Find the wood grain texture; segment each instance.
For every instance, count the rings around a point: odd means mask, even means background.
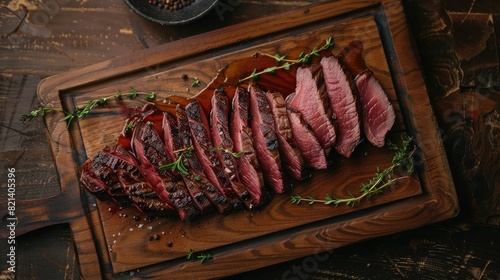
[[[141,223],[129,218],[134,215],[131,209],[125,209],[117,215],[108,204],[90,200],[82,205],[87,208],[90,224],[87,231],[80,223],[81,231],[75,238],[83,271],[90,271],[88,258],[91,254],[89,239],[95,239],[103,276],[140,269],[143,277],[160,277],[165,273],[175,271],[179,277],[207,277],[207,268],[211,277],[218,277],[307,255],[319,247],[330,249],[358,241],[404,230],[451,217],[457,213],[457,204],[452,183],[447,180],[449,173],[440,140],[436,135],[428,135],[428,131],[436,126],[425,90],[421,88],[422,77],[411,50],[411,41],[400,3],[396,1],[384,1],[380,3],[369,1],[352,4],[348,2],[334,2],[285,13],[271,24],[268,19],[260,19],[203,35],[192,37],[46,79],[39,85],[39,94],[43,103],[71,110],[93,98],[107,96],[125,85],[141,85],[145,90],[173,93],[185,92],[186,85],[179,83],[180,72],[192,77],[201,73],[200,78],[206,85],[220,67],[238,58],[248,57],[257,50],[269,53],[281,53],[294,48],[320,45],[326,37],[334,36],[338,49],[358,38],[365,43],[365,59],[389,95],[398,115],[395,132],[406,131],[415,136],[421,152],[422,163],[419,167],[419,179],[424,190],[414,186],[400,186],[386,195],[377,197],[356,209],[341,207],[333,209],[322,206],[311,206],[307,212],[289,203],[287,197],[278,197],[267,207],[256,213],[243,212],[225,216],[213,216],[191,226],[174,221],[155,220],[150,223]],[[53,150],[67,198],[80,201],[75,191],[78,164],[112,141],[120,128],[119,112],[111,108],[94,114],[67,129],[60,115],[50,115],[45,119],[54,145]],[[380,162],[389,162],[392,156],[387,150],[360,147],[358,155],[351,160],[339,161],[337,166],[342,172],[328,171],[316,173],[313,180],[296,186],[298,192],[301,187],[309,194],[321,196],[327,181],[334,181],[344,195],[354,191],[350,187],[370,178]],[[183,262],[183,256],[191,249],[198,251],[212,250],[217,253],[217,260],[206,265]],[[173,242],[172,248],[159,246],[149,241],[149,234],[158,234]],[[359,166],[361,161],[366,169],[353,169],[348,165]],[[272,41],[262,36],[274,32]],[[253,225],[251,230],[241,221],[248,221]],[[180,50],[181,45],[192,46],[189,50]],[[244,268],[238,265],[243,261],[249,264]],[[394,134],[391,140],[397,140],[399,134]],[[134,258],[126,257],[134,251]],[[286,230],[288,235],[277,234]],[[223,238],[213,239],[214,234]],[[357,212],[366,207],[366,211]]]
[[[492,109],[497,99],[490,97],[499,94],[492,87],[478,92],[466,91],[464,96],[457,94],[444,102],[445,106],[434,108],[440,127],[438,131],[444,141],[451,164],[451,169],[461,200],[461,216],[448,223],[441,223],[337,249],[314,253],[303,258],[228,278],[251,279],[266,277],[272,279],[293,278],[326,279],[389,279],[420,278],[443,279],[450,275],[463,279],[496,279],[498,274],[497,239],[499,235],[496,227],[461,223],[465,220],[499,226],[500,220],[494,198],[499,187],[494,181],[497,170],[489,167],[495,156],[493,148],[498,141],[498,113]],[[14,81],[26,80],[30,82],[9,82],[12,89],[0,88],[0,99],[9,91],[9,96],[22,96],[15,114],[25,113],[36,107],[35,86],[41,78],[69,69],[105,60],[133,49],[130,44],[144,48],[174,41],[204,32],[271,14],[317,1],[280,1],[248,0],[238,1],[220,0],[227,4],[239,2],[233,9],[224,11],[222,21],[215,10],[204,21],[181,28],[165,27],[153,24],[126,10],[119,14],[105,6],[125,5],[121,0],[106,1],[80,1],[72,9],[61,9],[45,26],[49,32],[32,32],[24,28],[38,26],[28,24],[22,28],[0,28],[1,58],[12,61],[7,67],[1,62],[2,73],[14,73]],[[29,167],[20,174],[23,183],[18,190],[23,199],[31,199],[58,194],[60,191],[49,150],[43,148],[44,143],[43,123],[36,119],[24,126],[18,126],[17,117],[12,117],[13,130],[9,125],[0,127],[1,132],[10,131],[8,139],[0,139],[2,163],[18,162],[22,165],[33,166],[35,172],[29,172]],[[19,237],[18,260],[18,279],[79,279],[78,265],[69,254],[74,254],[72,234],[86,231],[83,226],[71,230],[66,226],[52,226]],[[423,15],[447,13],[453,18],[455,14],[482,18],[492,15],[492,25],[478,25],[481,31],[493,27],[493,34],[487,39],[488,47],[476,58],[472,58],[464,72],[465,81],[480,81],[483,85],[497,86],[498,77],[493,70],[495,66],[495,51],[490,42],[492,38],[498,40],[499,21],[498,17],[499,5],[494,0],[440,1],[417,1],[433,2],[425,14],[410,8],[404,11],[411,26],[431,27],[439,17],[423,17]],[[466,64],[445,62],[441,56],[433,55],[433,51],[442,53],[442,49],[449,49],[449,41],[438,44],[416,44],[426,77],[443,76],[433,66],[446,65],[461,68]],[[454,40],[459,59],[463,50],[481,50],[477,40],[469,42],[469,38],[476,38],[482,34],[466,27],[472,21],[465,21],[463,28],[454,28],[444,40]],[[0,23],[6,13],[16,22],[21,22],[24,12],[40,9],[38,0],[12,0],[9,5],[25,4],[27,8],[14,9],[16,16],[2,8],[0,14]],[[28,142],[12,135],[16,131],[22,134],[25,130],[32,139],[30,149],[16,148]],[[139,269],[115,275],[119,280],[142,276]],[[46,43],[46,40],[64,45],[60,53],[55,53],[53,48],[37,47]],[[108,48],[101,48],[91,56],[93,50],[80,47],[91,42],[99,42]],[[89,29],[101,30],[104,23],[111,36],[88,32]],[[82,273],[85,279],[102,278],[86,266],[91,274]],[[4,273],[6,268],[2,253],[0,259],[4,266],[0,278],[15,279]],[[5,120],[10,117],[3,111],[10,108],[1,106],[0,113]],[[89,249],[87,263],[97,263]],[[0,239],[0,252],[6,252],[4,239]],[[62,58],[33,60],[42,56]],[[41,169],[35,161],[48,162]],[[49,24],[55,16],[60,25]],[[479,80],[473,76],[477,73],[484,73]],[[152,74],[159,67],[151,67],[148,71]],[[52,34],[53,38],[46,39],[43,34]],[[436,90],[431,96],[443,94]],[[445,6],[444,11],[439,8],[441,2]],[[97,17],[109,19],[91,21]],[[36,126],[39,132],[30,134]],[[448,137],[447,132],[453,132],[453,138]],[[474,118],[466,117],[471,111]],[[403,0],[405,4],[416,1]],[[51,33],[52,28],[60,31]]]
[[[453,28],[451,19],[446,10],[444,1],[417,1],[412,0],[404,2],[406,9],[414,12],[408,13],[408,17],[415,39],[420,51],[420,58],[423,63],[423,68],[426,74],[426,84],[431,100],[437,97],[459,91],[460,83],[463,76],[463,72],[460,66],[456,51],[452,33]]]
[[[235,275],[233,279],[255,279],[255,275],[266,275],[267,279],[373,279],[492,279],[497,279],[500,273],[498,263],[498,248],[499,228],[456,222],[446,222],[420,228],[415,230],[356,244],[325,252],[319,251],[307,257],[275,265],[276,271],[265,268]],[[478,257],[485,253],[486,258]]]

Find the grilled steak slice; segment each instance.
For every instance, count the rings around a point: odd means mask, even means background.
[[[325,83],[329,98],[331,109],[337,125],[335,150],[345,157],[349,158],[360,140],[361,131],[356,99],[352,89],[352,83],[346,74],[342,66],[336,57],[332,56],[328,57],[323,57],[320,62],[322,66]]]
[[[359,41],[352,41],[349,45],[344,48],[338,56],[354,78],[361,107],[362,123],[365,136],[369,142],[378,147],[384,146],[386,134],[392,127],[395,121],[395,115],[394,110],[386,94],[373,74],[367,67],[362,55],[364,45]]]
[[[252,117],[250,121],[252,130],[257,158],[262,169],[265,170],[264,179],[269,186],[278,194],[283,193],[289,186],[285,181],[283,176],[281,159],[279,153],[279,148],[275,127],[274,118],[270,107],[266,99],[265,92],[258,87],[253,85],[251,85],[249,89],[250,95],[250,110]]]
[[[138,160],[141,164],[140,166],[147,181],[153,186],[155,190],[161,198],[175,208],[178,212],[180,219],[189,222],[201,214],[194,206],[192,199],[184,184],[182,178],[178,172],[175,172],[171,169],[159,170],[160,167],[174,162],[166,156],[163,144],[158,134],[151,124],[139,121],[136,122],[132,138],[132,147]]]
[[[82,173],[79,181],[81,186],[87,190],[101,201],[112,200],[121,204],[124,203],[130,203],[127,196],[121,187],[112,165],[110,166],[112,162],[111,156],[103,151],[98,151],[94,157],[87,160],[82,167]],[[105,149],[109,149],[107,146]]]
[[[238,86],[232,101],[232,113],[230,123],[230,132],[234,147],[234,151],[241,154],[237,161],[237,165],[240,173],[240,177],[250,193],[255,206],[261,206],[267,203],[271,197],[271,191],[265,186],[263,174],[260,168],[254,147],[252,131],[249,125],[250,121],[249,108],[249,95],[248,91]]]
[[[183,166],[190,171],[182,176],[187,189],[192,197],[196,207],[204,214],[212,211],[213,209],[212,205],[205,195],[200,185],[206,185],[207,183],[206,178],[200,176],[196,174],[193,171],[186,156],[182,156],[183,145],[178,127],[177,120],[175,119],[167,113],[163,113],[163,128],[165,148],[166,153],[173,161],[181,160]],[[180,152],[180,160],[179,158],[179,154]]]
[[[194,151],[200,162],[210,182],[220,190],[221,192],[227,199],[229,204],[233,206],[233,210],[239,209],[243,206],[241,201],[239,200],[231,187],[231,183],[225,175],[225,171],[215,152],[215,149],[212,142],[210,129],[208,120],[198,101],[194,101],[186,106],[186,113],[188,117],[189,124],[193,141]]]
[[[168,216],[174,213],[173,208],[160,199],[149,184],[145,180],[138,167],[137,163],[131,154],[120,145],[114,145],[110,147],[106,147],[92,158],[87,161],[82,168],[82,173],[80,181],[81,185],[86,188],[100,200],[104,200],[111,199],[117,202],[122,206],[128,206],[132,204],[142,212]],[[104,198],[100,192],[105,192],[106,196]]]
[[[210,117],[211,133],[213,145],[215,148],[215,152],[233,191],[239,199],[243,202],[247,209],[253,208],[253,201],[248,191],[240,180],[237,168],[236,158],[234,150],[234,145],[229,132],[229,104],[227,96],[223,90],[216,90],[212,98],[211,103],[212,107]]]
[[[287,107],[287,112],[289,119],[293,138],[295,142],[300,150],[306,164],[308,166],[315,169],[326,169],[328,165],[325,152],[315,135],[308,125],[304,120],[301,115],[301,113],[291,108]],[[292,102],[295,97],[295,93],[291,93],[285,100],[287,105]]]
[[[300,181],[312,176],[311,170],[305,167],[304,160],[301,153],[294,140],[292,133],[289,119],[287,113],[286,104],[282,94],[278,92],[267,92],[266,95],[267,100],[272,112],[274,119],[276,134],[279,146],[280,155],[284,163],[283,167],[295,180]]]
[[[173,207],[172,207],[160,199],[154,190],[146,181],[140,170],[138,163],[134,157],[125,149],[119,145],[115,145],[105,149],[104,152],[111,156],[110,160],[110,164],[112,164],[122,188],[137,208],[144,213],[166,216],[174,215],[176,212]]]
[[[299,67],[296,74],[296,89],[295,96],[292,101],[288,103],[288,107],[301,114],[303,119],[310,127],[316,136],[325,152],[328,155],[336,140],[336,133],[332,118],[328,95],[324,81],[322,69],[321,65],[317,64]]]
[[[371,71],[365,71],[356,76],[355,81],[358,89],[362,111],[363,127],[364,133],[369,142],[378,147],[383,147],[385,143],[385,139],[386,135],[393,125],[395,121],[395,115],[394,110],[385,92]]]
[[[227,213],[234,210],[234,208],[220,188],[216,187],[205,172],[210,166],[203,166],[207,163],[202,163],[198,157],[194,152],[192,152],[183,155],[188,158],[189,165],[191,169],[189,171],[196,175],[200,178],[199,186],[202,188],[205,195],[216,209],[220,213]],[[183,142],[183,148],[187,150],[193,149],[197,149],[191,130],[189,120],[186,111],[182,106],[178,105],[176,108],[176,112],[180,137]],[[213,176],[214,171],[211,171]],[[218,184],[217,178],[215,180]]]

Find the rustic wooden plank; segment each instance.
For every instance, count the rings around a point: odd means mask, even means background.
[[[81,210],[77,210],[68,206],[69,202],[62,193],[60,182],[54,164],[53,151],[51,151],[51,136],[47,142],[45,127],[41,119],[35,119],[25,124],[20,121],[22,114],[28,114],[34,108],[38,107],[38,98],[36,98],[36,88],[41,78],[33,76],[22,76],[2,75],[0,79],[0,97],[2,112],[0,116],[0,154],[2,158],[2,168],[14,167],[16,171],[16,214],[20,219],[16,232],[20,235],[28,231],[53,224],[67,222],[66,218],[82,215]],[[64,211],[51,211],[50,208],[59,207],[64,207],[65,203],[68,208]],[[7,212],[7,207],[0,208],[0,216],[3,217]],[[1,192],[0,197],[2,201],[6,201],[7,192]],[[6,228],[2,227],[1,235],[6,236]],[[72,190],[74,194],[79,195],[78,191]]]
[[[123,55],[142,48],[141,44],[136,39],[132,29],[128,27],[126,19],[130,13],[129,9],[123,1],[104,2],[100,1],[54,1],[47,3],[42,2],[10,1],[5,7],[14,13],[19,13],[27,8],[27,14],[15,31],[0,39],[0,71],[4,73],[21,74],[28,73],[44,77],[62,72],[72,68],[93,64],[119,55]],[[115,24],[114,18],[124,19],[122,24]],[[78,30],[77,34],[71,30]]]
[[[444,140],[447,148],[447,152],[455,179],[457,183],[457,190],[463,200],[462,204],[469,216],[468,218],[476,222],[483,223],[499,224],[500,173],[500,149],[498,144],[499,126],[499,118],[498,105],[500,101],[500,94],[494,90],[471,90],[461,94],[453,94],[437,103],[436,106],[443,132],[446,136]],[[490,163],[486,168],[484,162]]]
[[[78,260],[76,256],[74,244],[72,240],[72,234],[67,225],[58,225],[38,230],[22,236],[17,239],[17,243],[18,261],[16,278],[11,279],[31,279],[36,275],[56,275],[60,277],[59,279],[81,279],[79,269]],[[33,242],[34,238],[38,241]]]
[[[411,231],[356,244],[333,250],[323,252],[318,250],[315,254],[307,257],[275,265],[272,269],[264,268],[233,276],[240,280],[255,279],[255,275],[265,275],[269,279],[359,279],[447,279],[497,279],[500,272],[500,267],[498,262],[500,249],[499,244],[500,232],[498,228],[481,225],[462,223],[456,220],[452,222],[440,223]]]
[[[452,32],[453,28],[451,20],[445,8],[445,3],[442,1],[432,1],[428,0],[424,1],[409,0],[404,2],[406,11],[413,11],[407,14],[419,51],[419,54],[424,72],[426,75],[426,84],[430,98],[433,100],[438,97],[459,91],[460,83],[462,79],[463,75],[455,49],[455,45]]]
[[[0,106],[2,113],[0,116],[0,156],[2,159],[2,164],[3,168],[12,167],[16,169],[17,182],[19,187],[16,194],[17,199],[34,199],[57,194],[61,191],[57,181],[57,177],[48,143],[45,138],[45,133],[43,123],[39,120],[35,120],[29,124],[23,125],[20,120],[21,116],[30,112],[30,110],[38,105],[38,100],[36,96],[36,87],[41,78],[34,76],[22,76],[2,75],[0,78]],[[0,198],[5,198],[6,193],[2,192]]]

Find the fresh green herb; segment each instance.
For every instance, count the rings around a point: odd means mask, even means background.
[[[200,82],[198,78],[196,77],[194,77],[194,81],[192,82],[191,87],[196,87],[200,85]]]
[[[191,250],[187,253],[186,257],[188,260],[192,260],[194,257],[194,252],[195,251]]]
[[[126,124],[125,130],[131,130],[135,128],[135,126],[133,122],[132,121],[128,123],[127,122],[127,126]]]
[[[117,100],[121,100],[122,98],[122,94],[120,90],[119,89],[116,95],[114,95],[115,100],[116,99]]]
[[[24,122],[29,121],[38,116],[44,116],[45,114],[53,112],[56,109],[49,107],[41,107],[36,110],[32,110],[29,114],[22,115],[21,117],[21,121]]]
[[[149,101],[153,101],[154,100],[156,96],[154,92],[151,92],[146,95],[146,99]]]
[[[197,182],[200,181],[202,180],[200,179],[202,179],[200,175],[195,175],[193,179]]]
[[[184,156],[188,157],[192,157],[191,153],[194,148],[191,146],[187,148],[175,151],[173,152],[179,154],[177,160],[171,163],[158,167],[159,171],[171,169],[172,170],[177,170],[183,174],[185,175],[189,173],[189,171],[185,166],[183,163],[183,158]]]
[[[230,155],[234,157],[235,158],[239,158],[245,152],[236,152],[226,149],[221,146],[216,146],[212,149],[216,151],[221,151]]]
[[[110,100],[113,99],[117,101],[121,101],[123,97],[122,91],[118,90],[116,94],[106,97],[99,98],[91,100],[82,108],[77,107],[73,113],[67,112],[59,108],[55,108],[44,106],[42,106],[37,109],[32,111],[28,114],[22,115],[20,119],[22,123],[23,122],[29,121],[38,116],[43,116],[48,113],[53,113],[57,112],[64,113],[64,119],[69,127],[72,122],[75,118],[81,119],[85,118],[95,107],[103,107],[107,106]],[[153,92],[148,93],[138,92],[135,88],[131,87],[131,91],[125,96],[129,99],[134,99],[141,95],[145,95],[148,101],[152,101],[156,96]]]
[[[199,260],[201,264],[208,261],[213,259],[213,256],[208,253],[201,253],[201,254],[196,257],[199,259]]]
[[[257,71],[255,68],[249,76],[239,80],[241,82],[251,79],[256,81],[261,74],[270,73],[275,73],[275,71],[279,69],[283,69],[288,71],[292,65],[302,63],[309,63],[312,56],[319,56],[321,51],[326,50],[334,46],[334,42],[332,36],[326,40],[324,45],[320,47],[316,47],[310,52],[306,54],[302,52],[297,59],[286,59],[286,55],[272,55],[264,53],[260,53],[258,52],[251,55],[255,57],[261,55],[271,57],[275,59],[277,66],[269,67],[261,71]]]
[[[135,88],[131,87],[131,91],[127,96],[127,98],[131,99],[135,99],[139,95]]]
[[[395,151],[395,155],[393,157],[391,166],[382,171],[378,168],[373,178],[367,183],[363,183],[360,190],[361,195],[355,196],[349,193],[350,197],[346,198],[339,198],[331,196],[327,194],[324,199],[316,199],[310,196],[302,197],[299,195],[291,195],[291,202],[295,204],[299,204],[304,201],[310,204],[317,203],[322,203],[326,205],[336,205],[344,204],[352,207],[353,206],[364,198],[368,199],[375,195],[381,194],[384,190],[386,188],[390,186],[398,180],[411,178],[409,177],[414,171],[414,164],[413,155],[416,149],[416,146],[410,147],[413,140],[413,137],[402,135],[402,148],[390,142],[388,144],[389,148]],[[409,176],[396,177],[392,177],[395,169],[400,167],[402,167]]]
[[[186,258],[186,259],[191,260],[198,259],[201,264],[208,261],[213,259],[213,257],[211,254],[203,252],[201,253],[196,253],[192,250],[191,250],[187,253]]]

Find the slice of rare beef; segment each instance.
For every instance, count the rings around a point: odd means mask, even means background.
[[[145,180],[138,167],[138,164],[134,157],[125,149],[121,145],[115,145],[107,147],[97,153],[93,158],[88,160],[82,168],[82,172],[80,184],[87,189],[100,200],[111,198],[121,206],[126,207],[132,204],[142,212],[147,213],[164,216],[170,216],[175,213],[174,209],[159,198],[154,190]],[[103,198],[101,194],[94,192],[98,190],[106,193],[106,197]]]
[[[361,133],[360,122],[360,118],[358,114],[357,104],[352,87],[352,80],[347,76],[343,67],[339,62],[337,58],[333,56],[323,57],[320,62],[322,66],[323,70],[324,79],[329,98],[333,116],[336,121],[336,141],[335,148],[337,152],[345,157],[349,158],[360,140]]]
[[[210,128],[207,116],[205,114],[199,102],[196,100],[189,103],[186,107],[186,114],[188,118],[195,154],[198,158],[210,182],[220,190],[227,199],[229,204],[233,206],[233,210],[239,209],[244,206],[240,200],[239,200],[231,187],[231,183],[225,175],[225,171],[215,152],[215,149],[212,142]]]
[[[240,177],[250,193],[255,206],[261,206],[269,202],[271,195],[271,191],[265,186],[263,174],[258,161],[254,147],[254,143],[252,131],[250,127],[249,102],[249,95],[248,91],[241,87],[237,87],[232,102],[232,113],[230,123],[230,132],[234,147],[234,151],[241,154],[237,159],[237,165],[240,173]]]
[[[274,118],[275,128],[279,146],[280,154],[283,161],[283,167],[295,180],[300,181],[312,177],[312,169],[306,168],[305,163],[299,148],[296,144],[293,137],[289,119],[287,112],[285,99],[281,93],[267,91],[266,97]]]
[[[274,119],[271,109],[267,101],[265,93],[262,89],[254,85],[249,86],[250,100],[250,113],[252,116],[250,123],[254,139],[255,149],[259,164],[264,171],[264,179],[269,186],[278,194],[281,194],[287,190],[290,185],[285,179],[283,175],[281,158],[280,158],[278,141],[275,128]]]
[[[295,96],[292,101],[288,103],[288,107],[301,114],[302,118],[309,126],[315,134],[326,154],[329,154],[336,141],[336,133],[332,117],[328,94],[326,88],[324,81],[322,69],[321,65],[317,64],[311,64],[311,65],[299,67],[296,73],[296,87]]]
[[[82,166],[82,171],[79,182],[80,186],[84,188],[101,201],[112,200],[121,204],[126,204],[130,203],[126,194],[121,187],[112,165],[110,165],[111,161],[111,156],[103,151],[98,151],[94,157],[88,159]],[[107,146],[104,150],[109,149]]]
[[[179,130],[177,120],[167,113],[163,113],[163,124],[162,124],[164,136],[165,152],[174,161],[180,161],[183,166],[189,171],[182,176],[187,189],[192,197],[196,207],[204,214],[212,211],[213,207],[212,205],[205,195],[202,186],[207,184],[206,178],[199,175],[194,172],[186,156],[183,156],[183,143],[180,137],[181,132]],[[190,141],[189,137],[186,141]]]
[[[146,179],[154,188],[162,199],[174,207],[178,212],[180,219],[188,222],[200,215],[200,211],[195,208],[191,197],[178,171],[170,169],[162,169],[160,168],[173,162],[171,159],[168,159],[164,151],[164,147],[159,135],[151,124],[139,121],[134,124],[134,130],[132,138],[132,147],[135,154],[141,165],[140,166]]]
[[[364,133],[369,142],[378,147],[383,147],[385,143],[385,137],[394,124],[395,120],[395,113],[393,107],[388,98],[385,92],[378,81],[373,75],[372,71],[365,71],[356,76],[355,81],[358,89],[362,111],[363,127]]]
[[[349,45],[344,48],[339,55],[339,58],[349,71],[354,78],[361,107],[363,131],[368,141],[379,148],[385,145],[385,137],[394,124],[395,120],[395,114],[394,109],[381,85],[371,71],[367,67],[362,55],[364,45],[359,41],[352,41]]]
[[[233,191],[236,195],[245,205],[249,209],[253,208],[253,202],[249,192],[241,181],[239,175],[237,168],[236,158],[239,156],[234,150],[234,145],[229,132],[229,103],[228,98],[223,89],[215,91],[211,101],[211,105],[210,120],[212,141],[217,156]]]
[[[202,189],[205,195],[216,209],[220,213],[227,213],[234,210],[233,205],[229,201],[225,194],[219,188],[214,185],[205,172],[210,166],[203,166],[207,163],[202,163],[194,151],[196,148],[191,131],[188,117],[185,108],[178,104],[176,108],[176,113],[180,138],[183,144],[183,148],[186,152],[182,155],[188,159],[190,169],[188,170],[200,178],[199,185]]]
[[[154,190],[146,181],[140,169],[137,161],[130,152],[120,145],[114,145],[103,150],[106,153],[111,156],[110,160],[110,164],[112,164],[122,188],[137,208],[144,213],[163,216],[174,216],[176,212],[175,209],[165,202],[160,199]]]
[[[312,130],[302,117],[301,113],[291,108],[287,107],[287,112],[289,119],[293,138],[297,146],[300,150],[306,164],[308,166],[315,169],[327,169],[328,164],[325,152]],[[288,105],[295,97],[295,93],[291,93],[285,100]]]

